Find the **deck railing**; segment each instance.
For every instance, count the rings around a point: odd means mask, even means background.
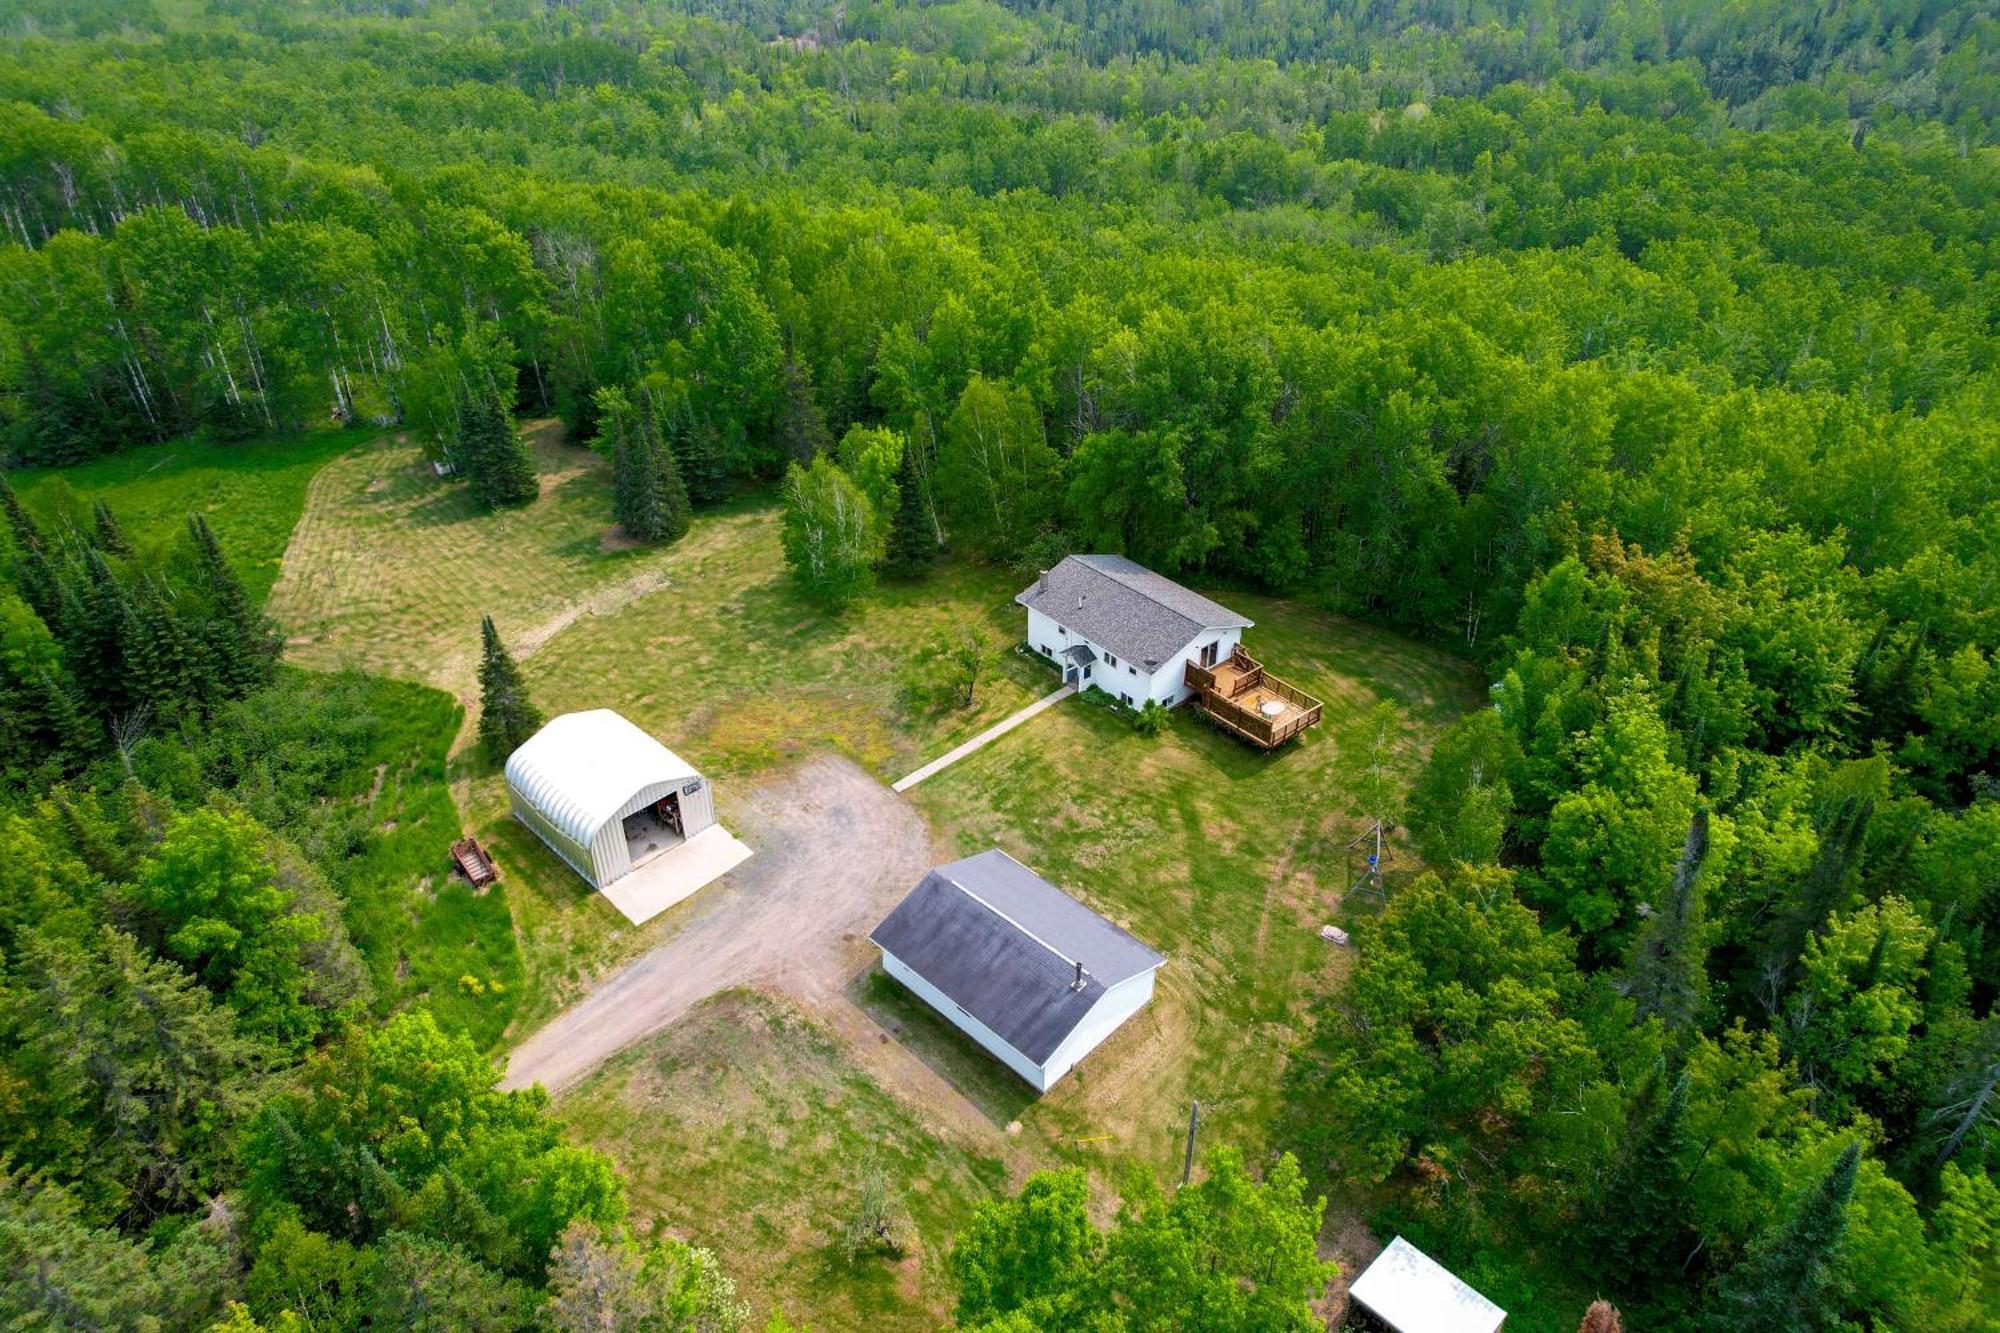
[[[1320,721],[1324,707],[1320,701],[1271,675],[1238,647],[1232,655],[1231,666],[1236,669],[1226,679],[1218,672],[1188,661],[1184,675],[1185,683],[1197,693],[1205,714],[1232,732],[1262,748],[1274,749]],[[1297,711],[1275,719],[1237,701],[1241,695],[1260,688],[1288,701]]]

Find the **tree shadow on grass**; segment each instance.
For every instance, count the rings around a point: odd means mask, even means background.
[[[437,493],[409,508],[402,519],[406,525],[416,527],[433,527],[459,523],[482,516],[486,512],[467,486],[441,483]]]
[[[854,976],[845,988],[848,998],[909,1052],[967,1099],[994,1127],[1004,1129],[1040,1099],[1038,1093],[970,1038],[872,963]]]

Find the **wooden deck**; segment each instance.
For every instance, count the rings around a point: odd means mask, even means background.
[[[1323,703],[1264,671],[1263,666],[1238,647],[1230,659],[1207,670],[1190,661],[1185,668],[1186,685],[1196,690],[1204,716],[1241,738],[1264,749],[1274,749],[1321,721]]]

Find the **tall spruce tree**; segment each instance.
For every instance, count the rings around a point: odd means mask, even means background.
[[[92,544],[106,553],[129,558],[133,553],[133,549],[107,500],[100,497],[93,505],[93,527]]]
[[[685,535],[691,523],[693,505],[673,451],[665,444],[650,405],[646,403],[641,406],[641,422],[644,436],[657,479],[663,522],[661,540],[674,541]]]
[[[45,623],[53,627],[59,612],[62,590],[54,562],[50,558],[46,540],[4,477],[0,475],[0,509],[4,511],[14,550],[12,569],[15,584],[23,599]]]
[[[61,642],[65,666],[81,690],[88,707],[100,717],[108,717],[134,702],[125,654],[126,647],[133,639],[131,599],[100,551],[87,551],[79,572],[64,581],[61,612],[54,626]]]
[[[128,597],[129,613],[123,621],[126,637],[121,650],[126,672],[126,687],[135,702],[144,703],[159,711],[172,712],[184,705],[206,706],[222,692],[216,654],[210,645],[226,636],[206,634],[217,622],[191,626],[183,615],[186,602],[148,580]]]
[[[1666,901],[1658,905],[1638,935],[1622,989],[1633,998],[1639,1017],[1657,1016],[1672,1033],[1691,1032],[1700,1013],[1706,991],[1704,923],[1699,878],[1709,847],[1708,811],[1698,808],[1693,817]]]
[[[1763,1333],[1806,1333],[1835,1326],[1839,1312],[1832,1263],[1846,1228],[1846,1209],[1854,1188],[1860,1152],[1859,1144],[1851,1142],[1816,1186],[1800,1202],[1795,1212],[1756,1241],[1747,1256],[1719,1282],[1712,1312],[1713,1325],[1719,1332],[1756,1329]]]
[[[897,500],[886,539],[884,565],[891,573],[901,577],[914,578],[926,571],[937,559],[939,548],[934,527],[927,512],[922,491],[924,480],[917,458],[918,443],[905,441],[897,475]]]
[[[200,514],[190,514],[187,525],[207,603],[208,620],[200,637],[213,661],[220,691],[231,696],[241,695],[270,682],[282,649],[282,639],[272,621],[255,606],[229,563],[213,531]]]
[[[539,493],[539,483],[531,454],[515,428],[509,413],[496,395],[476,392],[462,398],[458,406],[457,433],[457,456],[480,503],[489,510],[532,502]]]
[[[628,536],[643,542],[672,541],[685,534],[690,521],[690,502],[671,451],[662,445],[652,414],[644,403],[635,407],[621,389],[605,388],[596,395],[602,434],[610,438],[614,465],[614,508],[620,525]]]
[[[1660,1100],[1657,1080],[1648,1080],[1655,1107],[1626,1139],[1621,1156],[1606,1180],[1594,1227],[1599,1255],[1612,1261],[1610,1275],[1642,1292],[1654,1278],[1679,1274],[1693,1243],[1686,1162],[1695,1156],[1686,1119],[1690,1078],[1684,1070]]]
[[[6,481],[4,476],[0,476],[0,509],[4,511],[11,537],[18,552],[45,549],[45,541],[38,527],[27,513],[17,494]]]
[[[811,378],[805,366],[793,354],[787,356],[783,365],[776,433],[788,455],[802,464],[807,464],[830,449],[833,443],[831,433],[815,396]]]
[[[1821,831],[1815,862],[1766,935],[1758,980],[1766,1008],[1775,1014],[1810,937],[1823,928],[1830,915],[1839,909],[1848,892],[1851,874],[1860,858],[1873,810],[1873,800],[1864,796],[1843,796]]]
[[[725,498],[728,492],[728,478],[722,455],[720,436],[714,424],[704,418],[682,422],[671,431],[668,442],[691,503],[695,507],[711,505]]]
[[[502,644],[492,618],[488,616],[482,619],[482,658],[479,674],[482,704],[479,734],[482,747],[493,763],[499,764],[542,725],[542,716],[529,699],[517,665]]]

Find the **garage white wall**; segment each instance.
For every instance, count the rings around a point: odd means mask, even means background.
[[[1152,996],[1157,969],[1151,969],[1141,975],[1129,978],[1106,991],[1082,1022],[1048,1059],[1045,1066],[1045,1087],[1051,1086],[1146,1004]]]

